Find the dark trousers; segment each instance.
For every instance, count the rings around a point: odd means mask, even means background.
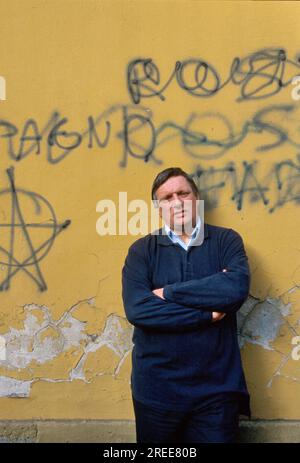
[[[215,443],[231,443],[235,442],[238,427],[239,407],[237,396],[231,393],[221,393],[203,399],[193,410],[185,411],[164,410],[157,407],[149,406],[137,401],[133,397],[133,402],[136,421],[136,431],[137,443]]]

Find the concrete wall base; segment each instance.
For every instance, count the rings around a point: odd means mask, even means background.
[[[69,421],[55,420],[43,421],[0,421],[0,443],[92,443],[135,443],[135,426],[134,421],[84,420],[73,420]],[[239,442],[248,443],[300,443],[300,420],[296,421],[274,420],[270,421],[262,420],[240,421]]]

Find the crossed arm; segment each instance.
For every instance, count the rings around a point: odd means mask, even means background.
[[[213,311],[212,314],[212,321],[215,322],[220,320],[225,317],[226,313],[222,312]],[[159,297],[165,300],[163,293],[164,289],[164,287],[153,290],[152,292]],[[221,270],[226,273],[227,269],[226,269]]]
[[[175,302],[168,302],[155,294],[152,290],[152,284],[149,275],[149,266],[143,255],[133,247],[130,247],[122,272],[122,293],[124,308],[128,321],[135,326],[146,329],[154,329],[158,331],[177,332],[187,331],[211,322],[212,318],[211,312],[198,310]]]
[[[241,237],[235,232],[231,230],[224,239],[222,246],[222,258],[224,270],[204,278],[175,283],[164,287],[153,290],[149,274],[149,266],[147,260],[141,251],[133,245],[129,250],[122,272],[122,279],[123,289],[122,293],[125,311],[128,319],[133,325],[144,328],[154,328],[158,330],[179,331],[191,329],[221,318],[226,314],[237,311],[248,296],[250,280],[248,262]]]

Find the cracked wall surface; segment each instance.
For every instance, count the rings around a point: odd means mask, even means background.
[[[29,397],[32,384],[38,381],[59,382],[79,380],[89,383],[97,376],[108,375],[112,377],[117,377],[132,347],[132,328],[124,317],[114,314],[108,315],[103,324],[101,310],[93,305],[94,299],[90,298],[73,306],[63,314],[59,320],[53,320],[49,309],[45,306],[40,306],[33,304],[28,304],[23,307],[24,325],[22,329],[11,328],[0,336],[5,339],[6,349],[6,359],[0,361],[0,397]],[[22,375],[22,379],[17,378]]]
[[[96,299],[92,297],[71,306],[59,319],[55,320],[48,307],[35,304],[27,304],[22,307],[22,327],[12,328],[1,334],[6,344],[6,359],[0,361],[0,397],[15,398],[30,398],[34,393],[34,386],[43,383],[59,384],[81,383],[87,386],[104,377],[109,382],[116,382],[127,391],[126,400],[129,401],[130,375],[132,340],[132,327],[123,316],[113,313],[107,315],[100,309],[95,306]],[[291,339],[300,334],[300,287],[293,287],[283,294],[281,299],[269,298],[263,300],[250,296],[238,313],[238,323],[239,343],[244,361],[250,387],[255,386],[255,391],[260,390],[260,395],[252,394],[254,399],[265,400],[272,395],[272,391],[277,391],[280,383],[290,381],[297,388],[300,382],[300,362],[293,360]],[[280,402],[272,401],[274,405],[269,411],[271,417],[272,410],[280,408]],[[293,404],[293,417],[297,414],[297,404]]]

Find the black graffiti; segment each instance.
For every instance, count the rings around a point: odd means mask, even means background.
[[[230,192],[230,200],[236,204],[237,210],[242,210],[247,199],[251,203],[261,203],[271,213],[288,203],[292,203],[295,205],[300,205],[300,154],[298,154],[295,159],[287,159],[273,164],[269,170],[264,176],[259,172],[260,162],[256,160],[249,162],[245,161],[241,163],[231,161],[222,167],[216,167],[212,166],[206,167],[198,165],[191,175],[194,179],[200,191],[201,198],[205,200],[205,205],[206,209],[212,209],[218,207],[223,188],[229,188]]]
[[[297,106],[292,104],[268,106],[256,112],[251,119],[245,121],[240,129],[236,130],[230,120],[221,113],[215,112],[193,113],[188,117],[185,123],[181,125],[173,121],[166,121],[156,128],[149,113],[142,115],[132,114],[128,117],[128,111],[124,108],[124,130],[116,134],[124,143],[123,156],[120,165],[126,168],[129,157],[139,158],[145,162],[152,161],[157,164],[161,164],[163,160],[158,158],[158,154],[162,146],[174,138],[178,139],[183,153],[194,159],[201,160],[215,160],[225,155],[231,149],[240,145],[249,135],[262,136],[271,138],[271,142],[257,145],[254,150],[263,154],[280,147],[290,146],[294,149],[300,149],[300,143],[297,139],[299,126],[296,114]],[[219,126],[222,131],[220,136],[220,130],[213,131],[218,135],[209,135],[203,127],[205,120],[209,127]],[[136,141],[137,135],[140,140],[142,133],[148,144],[144,147],[140,142]],[[281,123],[274,123],[275,118],[280,118]],[[293,119],[289,120],[287,125],[286,120],[293,115]]]
[[[213,160],[222,157],[231,149],[240,145],[248,137],[252,135],[271,139],[268,143],[258,144],[254,150],[262,154],[286,145],[296,149],[300,149],[299,135],[299,118],[297,114],[298,104],[280,104],[267,106],[254,113],[253,117],[243,123],[240,128],[235,128],[229,118],[219,112],[194,112],[188,116],[185,122],[181,124],[173,120],[165,121],[161,125],[155,126],[153,114],[149,109],[132,105],[117,105],[110,107],[97,117],[87,116],[87,126],[83,131],[65,130],[69,121],[66,117],[62,117],[57,111],[53,112],[43,129],[39,130],[37,122],[31,118],[26,121],[20,135],[17,126],[7,120],[0,120],[0,147],[3,153],[3,143],[7,144],[7,152],[9,159],[18,162],[22,161],[30,155],[42,156],[42,143],[46,144],[46,159],[51,164],[59,164],[86,142],[84,146],[88,149],[105,149],[113,137],[120,141],[121,158],[119,162],[120,167],[126,167],[130,157],[145,162],[152,162],[158,165],[163,164],[163,159],[159,159],[160,148],[174,138],[179,140],[181,151],[190,157],[197,160]],[[218,128],[211,134],[206,130],[206,126]],[[276,118],[281,120],[275,123]]]
[[[19,138],[19,128],[7,121],[0,121],[0,139],[7,144],[9,158],[19,162],[31,155],[42,156],[42,142],[46,143],[47,161],[52,164],[58,164],[85,143],[86,148],[102,150],[107,147],[112,138],[119,140],[121,156],[119,162],[119,167],[126,168],[130,158],[146,163],[163,164],[163,146],[173,139],[177,139],[182,153],[198,162],[214,161],[228,154],[230,150],[239,146],[250,136],[256,137],[255,152],[259,154],[261,160],[267,158],[269,153],[275,150],[296,151],[300,150],[298,108],[297,104],[280,104],[266,106],[256,112],[238,128],[221,112],[195,112],[189,115],[182,125],[173,120],[165,121],[156,127],[153,114],[150,110],[141,106],[129,105],[119,105],[111,106],[97,117],[88,116],[86,128],[82,131],[64,130],[69,122],[67,118],[61,116],[57,111],[53,113],[43,129],[39,131],[37,122],[32,119],[27,120]],[[275,165],[272,173],[273,181],[277,185],[276,190],[280,195],[276,204],[270,207],[270,212],[290,201],[298,204],[297,195],[293,193],[299,181],[298,173],[282,183],[293,192],[284,192],[280,179],[283,171],[290,169],[295,173],[298,168],[294,161],[283,161]],[[243,207],[244,199],[250,192],[248,184],[252,181],[253,197],[258,197],[267,207],[268,203],[268,188],[264,182],[261,188],[254,184],[255,177],[254,166],[250,163],[246,163],[239,177],[244,183],[234,190],[233,198],[239,210]],[[234,170],[230,170],[232,183],[234,180]],[[19,142],[19,149],[15,149],[15,144]],[[262,136],[265,142],[258,142]],[[207,128],[217,128],[210,132]]]
[[[9,244],[8,249],[1,245],[0,248],[0,254],[4,255],[4,259],[0,260],[0,265],[7,267],[7,272],[6,276],[0,283],[0,290],[8,290],[12,279],[18,272],[23,271],[29,278],[35,282],[40,291],[48,289],[39,264],[42,259],[44,259],[51,249],[58,234],[69,226],[72,221],[66,220],[62,223],[58,223],[56,217],[54,210],[50,203],[42,196],[38,194],[24,189],[16,188],[15,183],[13,166],[6,170],[9,182],[9,187],[5,189],[0,190],[0,204],[9,198],[10,219],[6,222],[1,222],[0,224],[2,239],[4,229],[9,230]],[[22,201],[27,200],[27,208],[30,202],[34,208],[34,215],[41,215],[41,211],[46,212],[48,218],[46,223],[40,222],[26,223],[22,209]],[[16,233],[20,233],[28,254],[24,261],[17,257],[16,244],[17,238]],[[31,235],[33,230],[37,229],[50,231],[48,236],[37,245]],[[6,212],[2,210],[2,214],[6,217]]]
[[[234,57],[227,78],[223,82],[215,66],[202,58],[194,58],[177,61],[167,81],[162,84],[158,65],[150,58],[137,58],[129,62],[127,69],[127,89],[132,100],[136,105],[144,98],[158,97],[162,101],[166,100],[165,92],[171,83],[176,80],[178,87],[193,97],[207,98],[213,96],[230,83],[240,87],[240,94],[237,101],[267,98],[278,93],[283,88],[290,84],[293,76],[299,72],[300,65],[298,56],[295,60],[288,59],[286,50],[282,48],[265,48],[249,54],[243,58]],[[289,66],[294,73],[290,78],[285,78],[289,70]]]
[[[110,118],[117,116],[122,121],[124,109],[129,110],[133,107],[121,105],[114,105],[107,109],[97,117],[88,116],[87,121],[87,127],[83,130],[77,131],[71,130],[67,130],[68,118],[62,117],[59,111],[53,111],[43,128],[40,131],[38,122],[32,118],[28,119],[20,132],[17,126],[11,122],[4,119],[0,119],[0,137],[7,145],[7,152],[9,159],[17,162],[22,161],[30,155],[42,155],[41,142],[46,141],[46,155],[47,161],[51,164],[58,164],[73,152],[87,139],[87,148],[92,149],[95,147],[103,149],[107,147],[111,138],[111,123]],[[136,112],[136,118],[140,117]],[[141,112],[145,109],[141,107]],[[125,133],[126,127],[123,128]]]

